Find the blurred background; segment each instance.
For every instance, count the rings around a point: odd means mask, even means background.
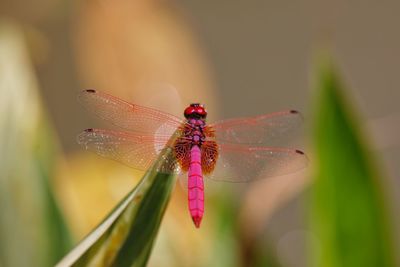
[[[297,145],[313,159],[310,130],[313,116],[313,59],[318,48],[327,47],[332,53],[348,89],[350,103],[361,115],[361,126],[370,145],[368,152],[376,156],[383,175],[384,198],[390,214],[391,234],[396,245],[400,239],[399,217],[400,129],[400,79],[400,34],[398,30],[400,2],[396,1],[182,1],[136,0],[47,1],[1,0],[0,5],[0,180],[0,266],[51,266],[105,217],[121,198],[138,182],[142,173],[84,151],[76,144],[76,135],[83,129],[92,127],[113,128],[90,115],[77,103],[76,96],[81,89],[95,88],[137,104],[149,106],[180,116],[184,107],[192,101],[206,103],[210,122],[219,119],[260,114],[289,109],[299,110],[304,114],[306,135]],[[206,190],[206,214],[201,230],[195,230],[187,210],[186,192],[177,185],[163,222],[149,266],[257,266],[248,262],[248,255],[255,247],[268,257],[270,266],[309,267],[307,242],[318,242],[318,237],[308,222],[307,193],[312,170],[311,166],[302,172],[249,185],[215,184],[210,182]]]

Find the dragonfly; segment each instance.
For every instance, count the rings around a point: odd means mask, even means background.
[[[121,130],[87,129],[78,135],[78,143],[86,149],[94,152],[104,157],[118,161],[133,168],[145,171],[151,167],[163,149],[169,148],[173,155],[166,165],[164,164],[156,171],[183,176],[187,174],[188,202],[189,211],[195,226],[199,229],[204,213],[204,184],[203,177],[218,181],[237,182],[247,182],[263,178],[288,174],[298,171],[306,167],[308,161],[304,152],[298,149],[288,148],[284,146],[287,142],[282,140],[289,138],[302,123],[302,116],[298,111],[290,110],[256,116],[230,119],[220,121],[210,124],[206,122],[207,112],[203,104],[191,103],[183,112],[184,118],[180,118],[170,114],[151,108],[133,104],[103,92],[90,89],[81,92],[78,97],[79,102],[86,108],[101,118],[120,128]],[[174,141],[170,142],[172,136],[176,136]]]

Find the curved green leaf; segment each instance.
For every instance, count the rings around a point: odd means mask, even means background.
[[[105,220],[62,260],[56,266],[145,266],[149,257],[163,216],[176,180],[174,175],[159,173],[156,171],[161,165],[166,163],[172,156],[172,150],[169,147],[162,152],[160,157],[150,170],[149,169],[138,185],[121,201]]]

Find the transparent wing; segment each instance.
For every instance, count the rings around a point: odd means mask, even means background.
[[[86,149],[94,152],[101,156],[115,160],[136,169],[142,170],[146,170],[151,167],[154,161],[163,149],[172,149],[171,145],[169,144],[170,136],[158,136],[142,135],[119,131],[113,131],[97,129],[87,129],[77,136],[77,142]],[[179,166],[175,158],[169,158],[166,163],[156,171],[166,173],[177,173],[180,171]]]
[[[99,117],[106,120],[119,127],[136,132],[151,134],[172,135],[175,131],[183,122],[182,120],[172,115],[154,109],[133,104],[120,99],[105,93],[94,90],[85,90],[78,95],[78,99],[84,107],[91,111]]]
[[[267,144],[270,146],[278,146],[287,145],[291,138],[295,137],[303,121],[301,114],[299,112],[292,110],[285,111],[251,117],[232,119],[217,122],[209,126],[215,130],[215,141],[223,143],[252,144]]]
[[[242,145],[226,144],[219,144],[219,156],[214,170],[207,177],[214,180],[233,182],[246,182],[263,178],[283,175],[298,171],[306,167],[308,160],[304,153],[302,151],[293,149],[266,147],[254,147]]]

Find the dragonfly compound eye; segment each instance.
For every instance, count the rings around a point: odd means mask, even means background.
[[[206,117],[207,115],[207,113],[204,107],[200,106],[196,107],[196,113],[200,115],[202,117]]]
[[[195,107],[190,106],[186,108],[184,112],[184,116],[187,118],[190,117],[194,112],[195,114]]]

